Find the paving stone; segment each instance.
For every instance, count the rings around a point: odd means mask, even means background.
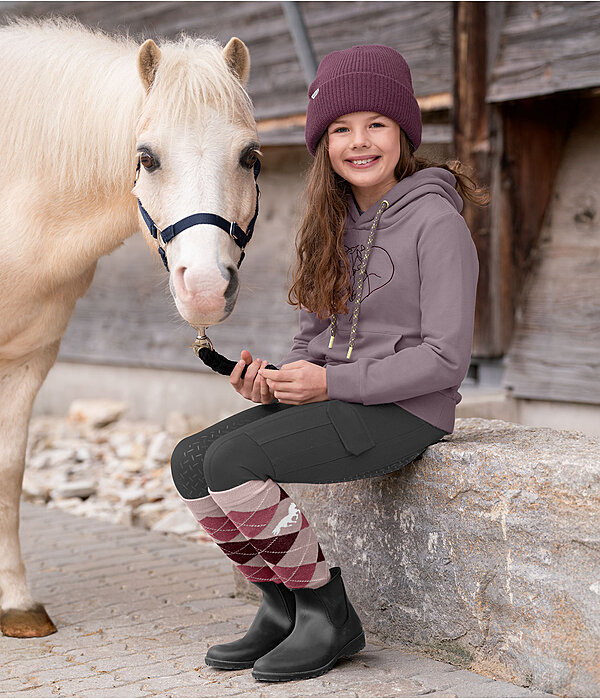
[[[59,627],[58,634],[38,639],[0,638],[0,697],[357,697],[473,697],[476,690],[479,697],[554,697],[499,681],[397,648],[370,642],[360,654],[341,661],[325,676],[287,683],[262,683],[252,678],[251,670],[223,671],[204,665],[204,656],[209,645],[240,638],[256,613],[257,606],[232,597],[234,588],[232,568],[227,560],[217,564],[213,545],[106,523],[96,521],[26,503],[23,507],[23,545],[35,596],[44,601]],[[81,563],[87,558],[90,568],[86,570]],[[203,558],[212,565],[199,564]]]
[[[46,685],[40,685],[38,686],[33,686],[27,687],[21,690],[14,691],[8,695],[4,695],[4,693],[0,693],[0,697],[16,697],[14,698],[23,697],[49,697],[49,692]]]

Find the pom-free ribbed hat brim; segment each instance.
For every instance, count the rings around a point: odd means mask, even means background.
[[[336,119],[346,114],[363,111],[377,112],[396,121],[404,131],[416,150],[421,143],[422,127],[420,108],[414,94],[404,85],[388,76],[370,72],[354,72],[336,76],[318,86],[318,92],[314,98],[309,98],[305,131],[305,139],[309,151],[314,156],[318,142],[329,125]]]

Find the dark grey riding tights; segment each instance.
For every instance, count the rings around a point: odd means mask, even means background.
[[[225,419],[181,441],[174,449],[171,460],[173,481],[180,495],[187,500],[208,496],[208,487],[215,491],[227,490],[250,480],[271,480],[284,483],[328,483],[343,482],[387,474],[405,466],[447,433],[393,403],[366,405],[335,400],[328,400],[297,406],[276,401],[270,404],[259,404]]]

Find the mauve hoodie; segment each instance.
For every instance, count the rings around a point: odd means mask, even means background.
[[[302,359],[326,367],[328,398],[364,404],[394,403],[449,434],[454,430],[455,408],[462,398],[458,390],[469,367],[472,345],[476,292],[479,265],[476,249],[462,214],[463,201],[455,188],[456,178],[450,171],[431,166],[402,179],[384,197],[361,214],[351,195],[343,242],[351,265],[353,294],[348,302],[349,314],[338,314],[333,345],[330,349],[330,319],[320,320],[315,313],[299,309],[299,332],[295,335],[291,351],[276,367]],[[373,221],[383,199],[390,203],[380,218],[370,253],[363,283],[356,340],[349,360],[347,354],[358,273]]]

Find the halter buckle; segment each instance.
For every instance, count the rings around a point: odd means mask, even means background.
[[[237,224],[234,220],[230,224],[229,230],[229,234],[236,243],[237,243],[237,239],[235,235],[235,231]]]

